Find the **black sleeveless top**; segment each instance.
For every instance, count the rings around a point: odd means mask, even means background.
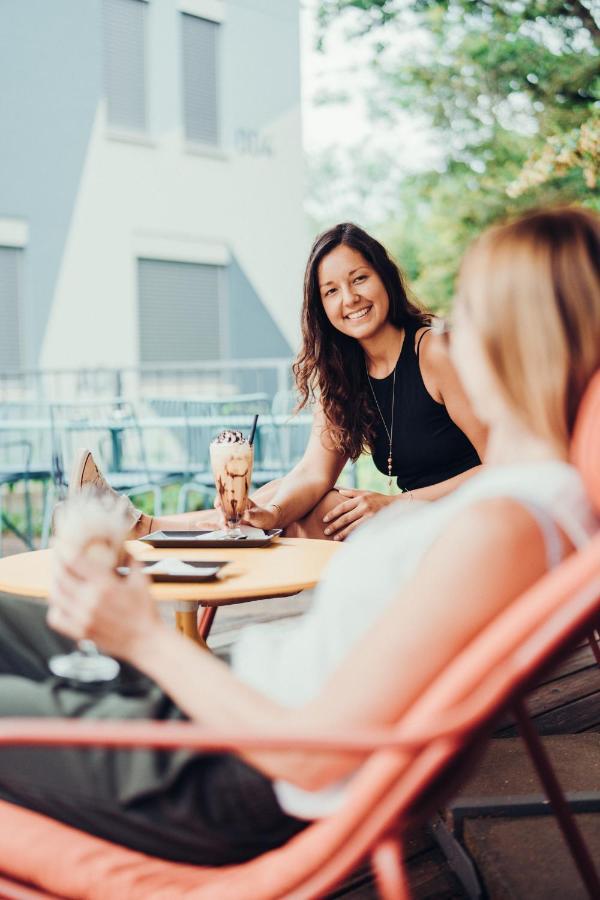
[[[444,404],[435,401],[428,392],[422,378],[419,363],[419,348],[415,348],[415,333],[423,325],[410,321],[406,326],[402,349],[396,365],[396,375],[394,397],[394,426],[392,456],[392,472],[402,490],[410,490],[438,483],[480,464],[480,460],[474,446],[450,417]],[[377,408],[374,403],[376,416],[373,460],[378,470],[388,475],[389,439]],[[388,430],[391,422],[393,382],[393,372],[384,379],[369,378]],[[367,386],[369,396],[373,396]]]

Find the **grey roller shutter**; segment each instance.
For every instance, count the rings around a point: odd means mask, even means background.
[[[217,56],[218,32],[220,27],[217,23],[183,13],[182,17],[183,96],[185,136],[188,140],[213,145],[219,145],[219,135]]]
[[[145,73],[146,61],[145,34],[145,18],[148,4],[143,0],[104,0],[104,72],[108,122],[112,127],[135,132],[145,132],[147,123]]]
[[[20,286],[20,267],[23,251],[17,248],[5,247],[0,247],[0,370],[10,370],[20,368],[22,363],[21,349],[20,304],[19,290]]]
[[[193,362],[220,359],[220,315],[222,268],[211,265],[144,259],[139,259],[138,264],[140,357],[142,363]]]

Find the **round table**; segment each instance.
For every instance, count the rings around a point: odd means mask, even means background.
[[[151,583],[152,596],[158,601],[175,603],[176,607],[175,619],[178,629],[204,646],[216,612],[219,606],[264,598],[289,596],[316,585],[326,565],[340,546],[338,542],[295,538],[280,538],[267,547],[257,548],[205,549],[156,549],[137,541],[129,542],[126,547],[135,559],[151,561],[167,557],[174,557],[189,560],[228,561],[215,581],[195,584]],[[18,554],[0,559],[0,591],[27,597],[46,598],[49,592],[53,550],[40,550]],[[205,608],[202,617],[198,615],[200,607]]]

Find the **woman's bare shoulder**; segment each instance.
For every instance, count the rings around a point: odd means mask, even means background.
[[[417,330],[415,334],[415,351],[418,347],[419,358],[421,363],[434,368],[441,368],[448,364],[450,360],[449,349],[449,333],[440,326],[440,320],[434,320],[431,325],[425,325]]]
[[[435,323],[431,326],[425,326],[417,330],[415,337],[415,350],[418,354],[420,370],[426,387],[431,396],[438,402],[444,402],[444,396],[448,386],[453,384],[456,379],[456,373],[450,355],[448,336],[446,332],[442,332]]]
[[[531,510],[516,498],[499,496],[479,500],[458,512],[431,550],[431,555],[440,558],[444,569],[443,560],[461,560],[472,576],[485,580],[502,577],[510,581],[514,578],[532,580],[540,576],[547,566],[545,538],[538,520]],[[565,554],[572,549],[572,545],[559,529]]]
[[[456,628],[456,649],[485,624],[489,618],[536,582],[547,570],[546,549],[543,535],[533,515],[515,499],[508,496],[477,500],[457,512],[429,548],[399,598],[398,615],[404,615],[402,609],[410,596],[410,605],[422,606],[447,629]],[[464,619],[460,627],[453,617]]]
[[[528,508],[515,497],[507,496],[485,497],[477,500],[457,513],[453,523],[452,532],[455,528],[461,531],[476,531],[485,539],[519,540],[529,531],[539,532],[539,527],[536,520]]]

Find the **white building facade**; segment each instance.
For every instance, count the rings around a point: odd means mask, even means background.
[[[300,109],[299,0],[5,0],[0,5],[0,123],[0,368],[74,368],[289,356],[296,348],[307,237],[302,209],[303,171]]]

